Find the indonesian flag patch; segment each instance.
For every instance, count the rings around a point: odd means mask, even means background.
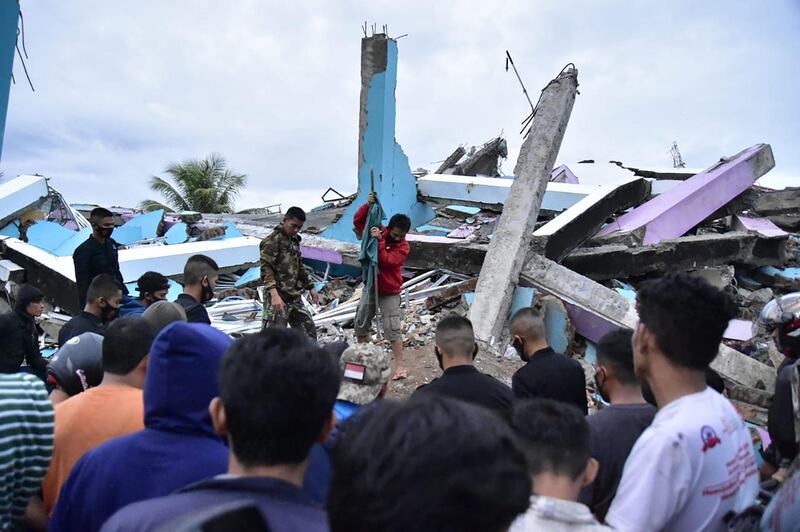
[[[352,363],[346,363],[344,373],[344,377],[353,380],[361,382],[365,380],[365,371],[366,369],[364,365]]]

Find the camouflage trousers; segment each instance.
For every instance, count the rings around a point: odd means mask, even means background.
[[[317,337],[316,327],[311,316],[305,308],[300,298],[294,299],[283,298],[284,304],[284,311],[278,314],[273,311],[271,300],[271,295],[268,291],[265,296],[262,319],[262,328],[273,327],[285,327],[300,328],[310,337],[315,341]]]

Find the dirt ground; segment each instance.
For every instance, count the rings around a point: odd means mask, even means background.
[[[403,380],[391,382],[387,397],[402,399],[411,395],[416,388],[433,380],[442,374],[435,356],[432,345],[428,345],[421,348],[405,350],[405,365],[408,371],[408,378]],[[492,376],[509,385],[514,372],[523,365],[522,361],[483,355],[479,355],[476,359],[476,366],[479,370]]]

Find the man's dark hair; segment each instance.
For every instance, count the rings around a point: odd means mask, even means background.
[[[102,359],[103,371],[118,375],[125,375],[133,371],[148,353],[155,337],[153,330],[149,324],[143,318],[130,316],[117,319],[111,322],[106,330],[103,342]]]
[[[399,213],[392,216],[389,221],[388,229],[396,228],[406,233],[410,230],[411,225],[411,221],[409,217],[404,214]]]
[[[219,271],[219,267],[213,259],[204,255],[198,254],[190,257],[187,261],[185,265],[183,274],[184,278],[184,285],[195,285],[201,282],[204,277],[217,275]]]
[[[95,207],[90,213],[90,223],[97,223],[104,218],[113,217],[113,213],[109,210],[105,208],[101,207]]]
[[[525,448],[531,475],[547,472],[576,479],[583,473],[590,457],[590,429],[583,413],[572,405],[548,399],[521,400],[515,404],[512,422],[513,427]]]
[[[606,364],[613,367],[615,376],[619,382],[625,385],[631,385],[636,386],[639,382],[634,371],[632,341],[633,331],[626,329],[618,329],[608,333],[601,338],[597,345],[597,360],[599,364]]]
[[[471,357],[474,351],[475,344],[474,331],[471,321],[465,317],[453,314],[441,320],[436,327],[435,336],[436,343],[442,351],[450,355]]]
[[[515,312],[512,316],[509,322],[509,328],[513,331],[518,329],[528,337],[532,339],[546,338],[546,331],[542,315],[533,308],[529,307],[524,307]]]
[[[342,428],[332,455],[333,470],[327,506],[332,532],[434,530],[506,530],[515,517],[526,510],[531,492],[531,483],[523,453],[505,422],[481,408],[448,398],[421,398],[401,403],[384,400],[367,407],[355,418],[350,418]]]
[[[302,222],[306,222],[306,214],[304,210],[299,207],[293,206],[288,209],[284,215],[284,219],[294,219]]]
[[[655,336],[657,344],[666,357],[675,365],[704,371],[717,354],[723,334],[730,320],[736,316],[736,310],[732,300],[727,294],[715,288],[703,279],[680,272],[667,274],[659,278],[645,282],[639,288],[637,295],[637,308],[640,320]]]
[[[145,293],[150,293],[169,288],[169,281],[167,277],[160,273],[151,271],[148,271],[140,276],[137,282],[137,289],[140,294],[140,299],[142,299]]]
[[[220,394],[224,407],[233,453],[244,466],[291,464],[302,462],[308,455],[313,444],[320,436],[326,422],[330,417],[339,388],[339,368],[335,359],[301,333],[291,329],[269,328],[258,334],[248,335],[236,341],[223,358],[220,371]]]
[[[109,274],[99,274],[92,280],[88,287],[86,300],[89,302],[93,302],[100,298],[110,299],[119,292],[122,292],[122,287],[115,277]]]

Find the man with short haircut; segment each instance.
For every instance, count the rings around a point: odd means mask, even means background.
[[[100,274],[92,280],[88,290],[84,310],[69,320],[60,330],[58,336],[59,345],[65,344],[68,340],[85,332],[92,332],[100,335],[104,335],[108,323],[115,319],[118,315],[123,295],[122,287],[115,278],[107,274]]]
[[[42,381],[31,374],[0,374],[0,459],[0,530],[27,530],[22,521],[30,500],[36,493],[50,461],[53,445],[54,418],[53,409]],[[46,515],[43,523],[46,528]]]
[[[76,463],[63,487],[50,523],[52,531],[67,530],[98,531],[109,517],[126,505],[143,500],[167,495],[190,484],[226,472],[228,463],[228,449],[213,429],[208,408],[209,403],[218,393],[218,371],[220,360],[233,341],[227,335],[207,325],[178,322],[167,327],[155,340],[148,356],[148,366],[144,389],[145,429],[140,431],[108,441],[88,452]]]
[[[299,234],[306,220],[306,214],[300,207],[292,207],[287,210],[281,223],[274,228],[273,232],[260,242],[260,252],[261,279],[265,288],[265,297],[263,315],[263,326],[288,325],[294,328],[301,328],[312,340],[317,338],[316,327],[311,316],[306,309],[301,298],[304,291],[308,291],[314,304],[319,304],[319,296],[310,277],[303,264],[300,249],[301,238]]]
[[[334,421],[332,409],[339,387],[339,373],[335,360],[299,331],[282,328],[268,328],[263,332],[238,339],[224,356],[220,369],[220,396],[212,400],[209,410],[215,430],[228,440],[230,452],[228,474],[196,483],[172,495],[129,505],[114,515],[103,527],[104,531],[171,529],[170,521],[180,521],[213,505],[249,500],[257,506],[271,531],[300,530],[312,532],[329,530],[325,512],[300,490],[312,444],[326,440]]]
[[[374,296],[369,299],[369,304],[363,314],[358,316],[355,331],[359,343],[366,343],[370,341],[372,321],[379,308],[381,315],[381,324],[385,339],[390,343],[395,362],[394,380],[407,378],[407,371],[403,364],[402,316],[400,307],[403,279],[402,275],[403,267],[410,251],[406,237],[412,223],[407,215],[398,213],[391,217],[387,227],[380,225],[370,228],[366,227],[371,206],[378,202],[377,194],[370,192],[367,203],[361,206],[354,215],[354,228],[359,239],[368,228],[373,239],[377,239],[377,262],[378,270],[377,285],[378,299],[376,304]]]
[[[210,318],[204,304],[214,298],[214,291],[219,275],[219,268],[216,262],[207,256],[198,254],[190,257],[185,264],[183,276],[184,290],[177,298],[175,302],[184,308],[188,322],[211,324]]]
[[[151,328],[142,318],[126,317],[114,321],[107,329],[103,344],[103,378],[101,384],[69,398],[56,406],[55,412],[56,426],[53,458],[43,484],[44,501],[47,512],[51,513],[55,505],[61,488],[75,463],[87,451],[112,438],[143,429],[143,406],[142,393],[147,365],[147,355],[154,338]]]
[[[44,380],[47,362],[41,355],[39,337],[43,333],[34,319],[43,313],[44,308],[43,301],[44,295],[40,290],[31,285],[20,285],[16,293],[14,310],[0,315],[0,337],[3,343],[3,349],[0,355],[0,373],[15,373],[19,371],[24,361],[33,373]]]
[[[632,331],[619,329],[606,334],[597,345],[595,385],[597,391],[605,401],[612,403],[587,419],[591,432],[591,456],[599,462],[599,469],[595,482],[581,493],[581,501],[588,505],[598,519],[603,520],[614,497],[622,474],[625,462],[638,438],[651,423],[656,413],[656,408],[646,402],[642,395],[641,384],[634,372],[632,344]]]
[[[512,344],[520,358],[527,363],[512,376],[512,391],[517,398],[542,398],[558,400],[575,406],[585,414],[589,413],[586,392],[585,376],[580,363],[560,353],[555,352],[547,342],[544,320],[531,308],[523,308],[513,315],[510,322]]]
[[[440,321],[436,328],[434,351],[443,372],[442,376],[425,385],[420,386],[411,397],[444,396],[464,401],[489,409],[505,419],[510,420],[513,396],[509,387],[492,377],[477,370],[473,363],[478,351],[471,322],[467,318],[452,314]]]
[[[517,519],[509,532],[524,532],[547,531],[553,532],[590,531],[610,531],[611,529],[598,523],[587,506],[577,502],[580,491],[594,480],[598,467],[597,461],[590,456],[590,431],[584,415],[574,406],[548,399],[522,400],[514,407],[513,426],[526,451],[533,487],[529,510]]]
[[[128,298],[120,309],[120,316],[133,315],[142,315],[149,306],[156,302],[166,300],[169,289],[169,279],[158,272],[148,271],[143,274],[137,281],[137,290],[139,294],[138,298]]]
[[[119,244],[111,238],[114,228],[113,212],[99,206],[91,211],[89,220],[92,228],[92,232],[88,239],[76,248],[73,254],[73,260],[79,300],[79,308],[83,308],[87,302],[87,293],[90,284],[95,277],[101,274],[107,274],[116,280],[121,287],[124,294],[128,293],[122,276],[120,272],[118,254]]]
[[[758,472],[749,431],[735,409],[725,397],[707,386],[705,370],[716,356],[723,333],[737,311],[729,296],[701,279],[682,273],[671,273],[640,285],[637,297],[638,323],[633,337],[634,367],[638,378],[647,380],[660,408],[651,425],[636,442],[625,465],[621,482],[606,518],[607,523],[615,529],[628,530],[726,531],[724,517],[730,512],[741,512],[753,502],[759,490]]]
[[[482,408],[446,397],[401,402],[382,401],[364,411],[355,422],[347,422],[333,451],[333,474],[327,506],[333,532],[461,530],[490,531],[507,530],[513,519],[527,508],[531,485],[524,456],[506,422]]]

